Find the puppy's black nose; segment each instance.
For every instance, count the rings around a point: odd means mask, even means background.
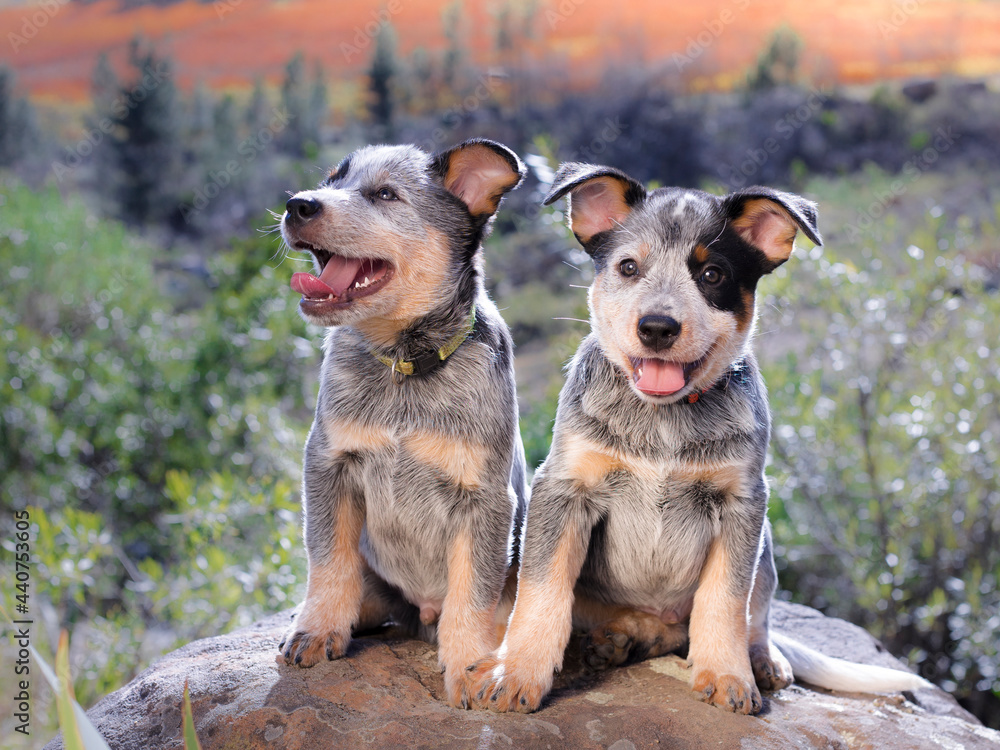
[[[309,198],[302,198],[294,197],[286,202],[287,221],[292,224],[304,224],[322,212],[322,205],[319,201]]]
[[[669,316],[648,315],[640,319],[638,325],[638,333],[640,341],[646,346],[656,351],[669,348],[675,341],[681,332],[681,323]]]

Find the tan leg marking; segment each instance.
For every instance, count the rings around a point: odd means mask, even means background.
[[[690,645],[689,656],[693,668],[692,689],[702,694],[702,700],[738,713],[758,713],[762,705],[759,692],[754,681],[749,659],[747,599],[732,594],[730,564],[720,539],[716,538],[711,545],[696,591],[690,622]]]
[[[310,668],[324,658],[335,659],[344,655],[350,642],[352,629],[358,621],[362,598],[364,562],[359,549],[360,536],[364,519],[362,510],[347,498],[340,500],[334,530],[335,536],[329,560],[319,565],[309,560],[307,589],[304,603],[283,643],[283,655],[286,663]]]
[[[482,481],[488,454],[487,448],[449,435],[428,431],[415,431],[405,436],[402,441],[404,446],[415,459],[438,470],[452,483],[466,489],[473,489],[479,487]]]
[[[588,629],[582,645],[583,661],[591,669],[598,670],[620,665],[631,659],[638,660],[660,656],[678,649],[687,642],[687,627],[681,623],[667,624],[654,615],[627,607],[615,607],[591,600],[578,597],[573,605],[574,624]]]
[[[506,636],[499,649],[469,667],[469,681],[472,698],[478,706],[503,712],[510,711],[530,712],[536,710],[551,688],[555,671],[561,667],[564,650],[571,634],[573,590],[586,553],[586,545],[571,531],[564,533],[558,544],[545,577],[540,580],[527,580],[522,576],[519,581],[517,597]]]
[[[453,540],[448,559],[448,588],[442,609],[438,627],[439,661],[445,672],[445,690],[448,702],[455,707],[468,708],[470,701],[467,667],[493,650],[497,644],[494,618],[496,606],[483,609],[475,604],[475,573],[470,533],[464,530],[459,532]]]

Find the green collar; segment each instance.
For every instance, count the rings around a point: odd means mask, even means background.
[[[453,337],[440,348],[420,355],[411,360],[395,360],[372,351],[373,356],[396,373],[406,376],[425,376],[442,366],[445,362],[466,340],[473,332],[476,320],[475,306],[473,306],[470,316],[465,326]]]

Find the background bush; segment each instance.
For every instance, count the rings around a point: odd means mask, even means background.
[[[999,689],[997,628],[1000,624],[1000,490],[997,479],[1000,404],[997,399],[1000,355],[996,333],[1000,299],[985,287],[986,274],[959,254],[939,251],[971,239],[940,230],[942,222],[929,220],[912,233],[890,225],[866,234],[853,259],[832,259],[818,248],[786,265],[764,301],[764,328],[773,326],[792,339],[782,347],[772,346],[763,361],[775,420],[771,463],[772,505],[780,577],[787,596],[864,625],[880,636],[892,652],[906,656],[925,676],[984,709]]]

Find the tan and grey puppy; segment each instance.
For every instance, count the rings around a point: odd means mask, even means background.
[[[288,247],[311,252],[317,274],[295,273],[291,287],[302,294],[300,313],[311,323],[328,326],[315,419],[305,449],[303,490],[308,572],[307,594],[280,649],[287,664],[306,667],[345,655],[353,632],[392,621],[420,626],[437,640],[449,703],[467,706],[465,667],[496,646],[495,611],[515,552],[512,528],[523,512],[526,493],[524,456],[518,432],[511,335],[484,290],[481,269],[482,243],[503,195],[520,183],[525,169],[515,153],[495,142],[472,139],[433,157],[412,146],[366,147],[349,155],[316,189],[298,193],[287,203],[281,230]]]
[[[570,194],[570,227],[595,262],[596,276],[589,293],[592,330],[573,359],[559,401],[551,452],[535,476],[523,540],[517,597],[505,638],[496,652],[470,667],[475,702],[499,710],[535,711],[550,689],[573,626],[585,630],[584,661],[597,668],[689,647],[693,688],[707,701],[739,713],[756,713],[762,706],[758,688],[776,689],[791,683],[793,671],[815,685],[838,689],[884,691],[926,686],[917,675],[830,659],[768,632],[768,611],[776,580],[766,508],[768,491],[763,469],[770,428],[767,395],[751,349],[757,281],[790,257],[798,230],[819,244],[815,205],[800,197],[756,186],[720,198],[697,190],[662,188],[649,193],[631,177],[613,168],[571,163],[561,166],[546,203]]]

